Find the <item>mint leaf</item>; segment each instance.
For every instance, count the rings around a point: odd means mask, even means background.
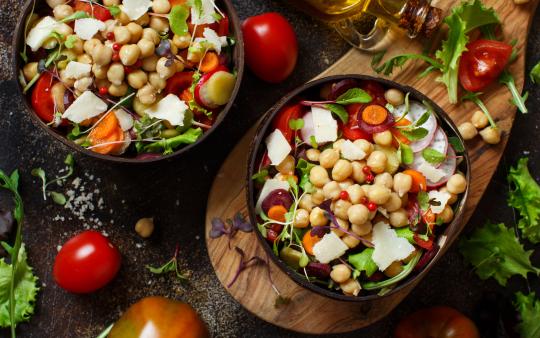
[[[372,101],[372,97],[365,91],[359,88],[351,88],[337,98],[336,100],[336,104],[347,105],[354,103],[368,103]]]
[[[421,139],[427,136],[429,132],[428,131],[427,129],[420,127],[421,128],[409,129],[403,129],[399,131],[409,140],[412,141],[416,141]]]
[[[183,5],[176,5],[172,7],[168,17],[171,29],[175,34],[180,35],[184,35],[188,33],[188,29],[187,20],[190,14],[187,6]]]
[[[407,164],[412,164],[414,160],[414,155],[412,150],[410,146],[404,143],[400,143],[399,148],[399,149],[401,156],[401,162],[404,164],[409,165]]]
[[[448,137],[449,144],[450,144],[456,153],[461,153],[465,151],[464,145],[462,143],[459,138],[455,136],[450,136],[452,137]]]
[[[446,159],[446,155],[432,148],[428,147],[423,150],[422,153],[423,158],[428,162],[432,164],[437,164],[441,163]]]
[[[338,104],[327,104],[326,103],[325,108],[329,110],[333,113],[345,124],[348,122],[348,118],[349,118],[348,114],[346,110],[342,105]]]

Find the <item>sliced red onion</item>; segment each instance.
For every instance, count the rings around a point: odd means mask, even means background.
[[[362,119],[359,115],[358,122],[358,127],[367,133],[371,134],[383,132],[389,129],[393,126],[395,121],[393,115],[389,113],[386,118],[385,121],[380,124],[376,125],[371,125],[362,120]]]

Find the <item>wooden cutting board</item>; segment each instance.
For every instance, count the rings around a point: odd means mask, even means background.
[[[254,233],[238,233],[229,244],[227,238],[212,239],[208,237],[212,218],[217,217],[224,219],[231,218],[239,211],[247,215],[245,181],[249,148],[257,127],[253,127],[244,137],[228,157],[215,178],[209,197],[206,218],[206,241],[210,259],[220,281],[232,296],[249,311],[260,318],[281,327],[300,332],[319,334],[351,331],[368,325],[382,318],[400,303],[415,285],[371,305],[336,301],[326,298],[300,287],[270,261],[270,269],[274,284],[283,295],[292,299],[289,304],[276,307],[274,303],[276,297],[264,266],[255,266],[245,271],[231,287],[227,288],[241,259],[233,247],[243,248],[247,258],[257,255],[264,258],[265,253],[258,243]],[[486,145],[479,137],[467,144],[472,164],[472,178],[466,211],[460,230],[464,227],[481,198],[497,167],[506,145],[516,112],[516,107],[509,104],[510,94],[505,86],[495,86],[481,97],[504,133],[501,143],[495,146]],[[419,80],[417,76],[424,65],[420,63],[409,63],[400,71],[395,71],[391,79],[416,88],[440,105],[451,117],[457,125],[469,119],[476,108],[471,102],[453,106],[448,102],[446,88],[435,82],[436,73]],[[483,0],[487,5],[495,8],[504,24],[504,36],[507,41],[517,38],[520,51],[525,50],[531,19],[540,0],[532,1],[526,5],[516,6],[513,1]],[[375,75],[370,66],[372,55],[352,49],[318,77],[339,74],[360,74]],[[389,49],[388,56],[421,51],[420,43],[394,33],[388,40]],[[525,72],[525,54],[521,53],[511,68],[518,88],[523,88]],[[447,14],[450,7],[458,1],[434,0],[433,5],[443,9]]]

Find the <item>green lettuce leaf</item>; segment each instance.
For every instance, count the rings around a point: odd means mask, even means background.
[[[361,272],[364,271],[366,272],[366,276],[369,277],[373,275],[378,269],[378,267],[374,261],[373,261],[372,257],[374,250],[373,248],[367,248],[359,253],[353,255],[349,255],[348,262],[357,270]]]
[[[465,259],[473,265],[478,276],[484,280],[490,277],[495,278],[500,285],[505,286],[509,278],[514,275],[520,275],[526,278],[529,272],[538,274],[540,270],[532,265],[529,258],[533,251],[525,251],[513,231],[501,223],[497,224],[488,222],[482,227],[476,228],[469,238],[463,238],[459,244],[459,249]]]
[[[517,166],[510,169],[508,176],[508,181],[511,187],[508,200],[508,204],[517,210],[522,218],[519,221],[518,226],[522,232],[522,235],[531,242],[536,244],[540,242],[540,187],[531,175],[527,166],[528,162],[528,158],[521,158],[518,162]]]
[[[527,296],[520,292],[516,293],[516,300],[514,305],[520,316],[521,320],[517,327],[521,338],[536,338],[540,337],[540,300],[536,298],[534,292],[529,293]]]

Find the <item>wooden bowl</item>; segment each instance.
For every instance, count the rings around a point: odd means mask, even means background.
[[[409,92],[412,100],[425,101],[431,104],[441,126],[447,134],[458,137],[462,144],[465,144],[455,125],[447,114],[436,104],[426,96],[413,88],[399,84],[389,80],[361,75],[338,75],[323,78],[305,84],[288,94],[269,110],[259,126],[251,146],[248,162],[247,178],[247,196],[249,216],[252,224],[257,224],[257,219],[255,211],[256,195],[252,177],[256,172],[256,168],[264,150],[264,140],[268,133],[271,123],[278,112],[291,100],[314,90],[318,93],[319,86],[345,79],[355,79],[361,81],[369,80],[377,82],[387,88],[397,88],[405,93]],[[390,291],[381,296],[376,294],[372,294],[357,296],[349,296],[332,291],[309,282],[289,267],[274,254],[272,248],[259,231],[255,228],[258,241],[277,266],[299,285],[311,291],[334,300],[346,302],[365,302],[369,303],[384,298],[396,296],[400,294],[405,295],[411,290],[411,286],[416,285],[438,261],[459,234],[459,224],[462,220],[466,201],[468,194],[468,188],[458,201],[453,221],[447,225],[443,233],[439,235],[437,242],[440,248],[436,254],[426,266],[419,272],[414,272]],[[470,186],[470,162],[467,151],[464,151],[464,159],[458,167],[465,175],[467,182],[467,186]]]
[[[224,11],[229,17],[232,34],[236,40],[232,57],[233,59],[234,68],[237,72],[237,80],[230,100],[223,108],[212,127],[203,134],[195,143],[187,145],[167,155],[163,155],[159,157],[140,159],[117,156],[103,155],[84,148],[67,139],[64,135],[46,125],[35,113],[30,103],[30,94],[23,95],[21,85],[17,83],[18,92],[34,124],[45,130],[47,134],[76,151],[88,156],[103,160],[120,163],[148,163],[178,157],[190,151],[207,138],[214,130],[218,128],[230,110],[237,95],[242,81],[244,69],[244,51],[243,38],[240,21],[231,0],[218,0],[224,7]],[[24,38],[25,21],[32,9],[33,0],[27,0],[24,5],[15,30],[14,39],[12,43],[12,54],[13,64],[12,75],[13,79],[18,79],[20,70],[23,64],[20,54],[24,43]],[[36,10],[46,5],[45,0],[36,0]]]

